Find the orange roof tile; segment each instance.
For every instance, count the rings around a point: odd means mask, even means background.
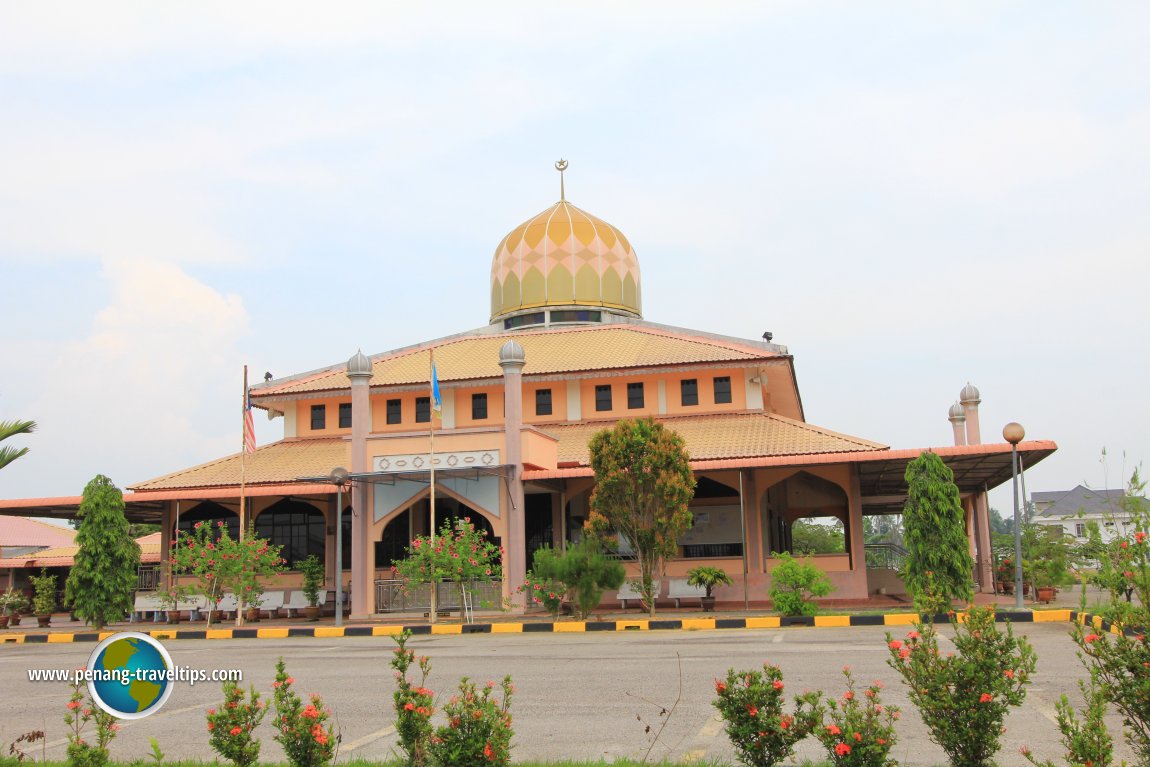
[[[742,343],[641,325],[576,326],[574,327],[450,338],[372,357],[373,369],[372,386],[403,386],[429,381],[429,350],[435,349],[438,380],[445,382],[502,377],[498,361],[500,347],[511,337],[523,346],[526,356],[524,375],[549,375],[587,371],[655,367],[675,364],[740,363],[779,357],[778,353],[755,347],[753,342]],[[252,392],[253,400],[272,396],[349,389],[344,362],[325,369],[268,385],[254,386]]]
[[[657,419],[683,437],[692,461],[769,456],[787,456],[880,450],[886,449],[886,445],[831,431],[817,426],[776,415],[759,412],[744,412],[668,417]],[[577,463],[582,466],[588,465],[590,460],[588,445],[593,434],[605,428],[610,428],[614,423],[607,421],[538,427],[558,439],[558,461],[562,464]]]
[[[286,440],[270,444],[247,456],[245,462],[245,482],[250,485],[293,482],[300,477],[326,475],[332,468],[350,463],[349,441],[341,438],[328,439]],[[131,500],[145,500],[144,491],[226,486],[239,486],[241,478],[241,455],[236,454],[134,485],[132,489],[138,492]]]
[[[73,544],[45,549],[20,556],[0,559],[0,568],[37,569],[43,567],[71,567],[75,562],[75,556],[79,550],[79,546]],[[160,561],[161,533],[157,532],[135,539],[141,548],[141,563],[152,563]]]
[[[71,544],[76,534],[73,529],[25,517],[15,516],[0,516],[0,547],[17,547],[34,546],[53,547]]]

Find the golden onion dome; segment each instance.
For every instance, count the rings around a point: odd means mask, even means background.
[[[615,227],[562,200],[516,227],[499,242],[493,258],[491,273],[492,299],[491,322],[525,310],[547,307],[600,307],[625,315],[641,317],[640,271],[636,255],[626,237]]]

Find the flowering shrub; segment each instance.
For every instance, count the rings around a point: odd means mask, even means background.
[[[250,697],[246,697],[243,689],[231,681],[223,682],[224,703],[218,708],[209,708],[206,716],[210,744],[216,752],[239,767],[249,767],[257,762],[261,745],[253,733],[262,721],[266,712],[266,706],[253,686],[250,690]]]
[[[1109,544],[1108,554],[1101,557],[1102,573],[1111,592],[1110,616],[1120,632],[1114,635],[1077,630],[1075,637],[1092,672],[1096,672],[1106,697],[1123,715],[1126,739],[1137,755],[1141,764],[1150,763],[1150,646],[1146,635],[1150,627],[1150,512],[1144,499],[1146,486],[1136,470],[1128,484],[1122,505],[1130,520],[1127,533]],[[1130,602],[1130,594],[1138,598]]]
[[[1090,685],[1079,679],[1079,686],[1087,702],[1079,721],[1066,695],[1062,695],[1056,706],[1057,722],[1065,749],[1067,762],[1073,765],[1084,765],[1088,767],[1110,767],[1113,756],[1113,743],[1104,721],[1107,705],[1107,700],[1096,670],[1092,670]],[[1037,761],[1027,746],[1020,750],[1027,760],[1038,767],[1057,767],[1053,761]]]
[[[413,582],[434,584],[443,581],[454,581],[460,585],[460,605],[464,604],[463,590],[469,581],[482,578],[497,578],[501,576],[502,547],[498,547],[488,540],[486,530],[477,530],[468,516],[460,519],[444,521],[439,533],[435,536],[417,536],[408,549],[408,557],[393,565],[393,570],[400,576]]]
[[[203,522],[196,522],[191,532],[181,532],[177,540],[172,541],[171,564],[173,576],[193,576],[196,584],[179,589],[181,596],[196,592],[203,594],[213,604],[218,602],[225,590],[231,590],[242,604],[255,604],[262,593],[261,578],[282,571],[284,566],[280,554],[281,546],[272,545],[249,529],[242,541],[231,538],[225,523],[219,520],[215,528]]]
[[[526,575],[525,583],[519,588],[528,594],[529,604],[541,605],[551,614],[552,618],[558,618],[561,609],[563,597],[566,587],[559,581],[540,577],[534,570],[529,570]]]
[[[311,694],[309,703],[305,705],[302,700],[292,689],[294,679],[287,674],[282,656],[276,664],[276,678],[273,684],[276,715],[275,723],[279,733],[274,739],[280,743],[292,767],[314,767],[327,764],[333,760],[338,739],[330,725],[324,726],[332,712],[325,708],[319,695]]]
[[[67,755],[69,767],[104,767],[108,762],[108,745],[114,737],[120,726],[115,722],[115,718],[95,705],[89,696],[85,701],[82,682],[77,681],[73,685],[73,692],[68,703],[64,721],[71,731],[68,735]],[[88,723],[94,720],[96,728],[96,745],[88,743],[82,735]]]
[[[397,685],[393,698],[396,715],[396,728],[401,749],[406,753],[406,764],[418,767],[427,764],[427,749],[432,731],[430,717],[434,711],[432,691],[424,686],[430,671],[430,662],[426,656],[420,656],[417,661],[415,654],[405,646],[411,635],[410,631],[404,630],[400,635],[393,637],[398,645],[394,651],[390,664],[395,670]],[[408,669],[417,664],[422,676],[418,684],[413,684],[407,677]]]
[[[1025,697],[1025,688],[1036,665],[1036,655],[1025,638],[1015,638],[1009,623],[1003,632],[995,626],[993,609],[971,607],[965,621],[952,620],[955,630],[954,641],[959,653],[943,655],[939,652],[937,632],[932,624],[922,625],[907,634],[905,640],[895,640],[888,634],[889,665],[901,675],[909,690],[909,697],[917,707],[935,742],[945,751],[953,767],[984,767],[998,750],[1004,720],[1010,707],[1021,705]]]
[[[884,767],[895,763],[888,756],[896,741],[894,722],[899,718],[899,708],[892,706],[883,706],[880,697],[881,683],[875,682],[864,690],[861,696],[857,694],[849,667],[844,667],[843,672],[847,682],[847,689],[840,700],[828,699],[821,723],[816,727],[814,734],[827,750],[832,763],[844,767]]]
[[[715,689],[718,697],[713,703],[725,722],[725,729],[742,763],[751,767],[769,767],[792,755],[794,744],[810,734],[819,721],[819,693],[805,693],[795,698],[795,710],[793,714],[784,713],[784,685],[782,671],[777,667],[765,663],[762,671],[737,671],[729,669],[725,680],[716,680]]]
[[[510,747],[512,735],[510,705],[514,689],[509,675],[501,681],[502,701],[492,696],[497,684],[491,680],[480,690],[465,677],[460,681],[459,695],[453,697],[442,709],[448,723],[436,729],[430,740],[429,751],[434,763],[446,767],[469,767],[482,765],[507,766],[510,761]]]

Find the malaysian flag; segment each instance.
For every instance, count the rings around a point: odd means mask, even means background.
[[[256,442],[250,396],[250,391],[247,387],[246,367],[245,369],[245,388],[243,434],[243,450],[245,454],[253,454],[256,450]]]

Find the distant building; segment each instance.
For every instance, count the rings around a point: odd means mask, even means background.
[[[1061,528],[1064,533],[1085,540],[1089,522],[1097,523],[1104,543],[1129,532],[1131,521],[1130,515],[1123,502],[1126,497],[1124,490],[1094,490],[1081,485],[1069,490],[1031,493],[1031,498],[1035,511],[1034,522],[1044,526]]]
[[[12,566],[5,563],[20,559],[27,560],[35,557],[38,552],[58,547],[71,545],[76,533],[73,529],[59,525],[19,516],[0,516],[0,591],[12,587],[18,587],[23,583]]]

